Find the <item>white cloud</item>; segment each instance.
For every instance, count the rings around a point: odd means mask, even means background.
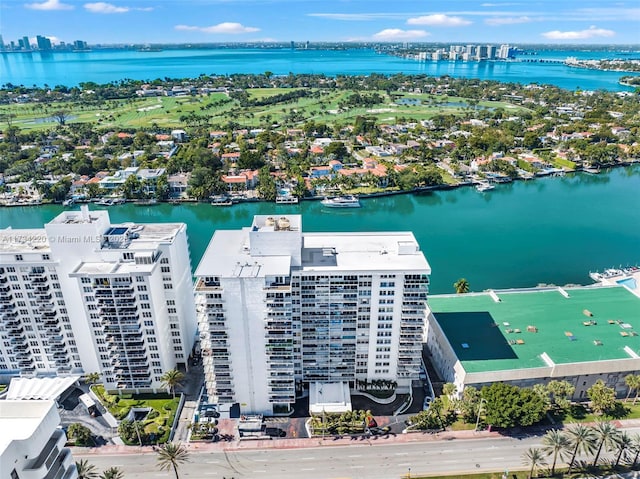
[[[558,30],[546,32],[541,34],[544,38],[555,40],[577,40],[588,39],[598,37],[611,37],[615,35],[615,31],[604,29],[594,27],[596,26],[591,26],[587,29],[579,31],[558,31]]]
[[[59,37],[48,35],[44,35],[44,37],[49,39],[50,40],[52,44],[56,45],[61,43],[61,41]],[[35,37],[30,37],[29,40],[32,45],[37,43],[37,38]]]
[[[506,3],[484,3],[479,6],[484,7],[496,7],[511,6],[515,6],[522,5],[522,3],[516,3],[508,2],[510,3],[504,2]]]
[[[509,25],[518,24],[529,23],[533,21],[531,17],[525,16],[519,17],[495,17],[486,19],[484,23],[494,26],[501,25]]]
[[[464,19],[460,17],[444,15],[445,14],[432,14],[434,15],[429,15],[411,18],[407,19],[407,24],[412,25],[419,25],[442,26],[450,27],[470,25],[472,22]]]
[[[42,3],[37,3],[25,4],[25,7],[30,9],[37,10],[70,10],[74,8],[73,6],[68,4],[60,3],[60,0],[47,0]]]
[[[385,19],[401,19],[406,18],[406,14],[388,13],[313,13],[307,14],[307,16],[325,18],[334,20],[351,21],[367,21]]]
[[[373,35],[374,40],[384,41],[407,40],[413,40],[423,38],[431,34],[423,30],[413,30],[391,29],[385,29]]]
[[[184,25],[176,25],[174,29],[182,31],[198,31],[206,33],[223,34],[235,34],[250,33],[260,31],[260,28],[245,26],[239,23],[231,22],[224,22],[219,24],[207,27],[203,27]]]
[[[101,2],[94,3],[87,3],[83,5],[85,9],[92,13],[106,14],[125,13],[131,10],[129,7],[119,7],[109,3]]]

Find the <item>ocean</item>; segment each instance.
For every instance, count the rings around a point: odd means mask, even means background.
[[[497,62],[421,62],[364,49],[340,50],[245,49],[174,49],[161,51],[97,50],[88,52],[0,53],[0,82],[28,86],[60,85],[75,86],[83,82],[105,83],[126,79],[149,80],[168,77],[173,78],[196,77],[203,74],[263,73],[268,70],[277,75],[305,73],[325,74],[329,76],[344,75],[364,75],[372,73],[391,74],[396,73],[478,78],[505,82],[551,84],[567,89],[624,91],[632,88],[619,85],[617,80],[626,73],[570,68],[561,63],[549,63],[530,60],[563,60],[571,55],[580,58],[623,58],[629,52],[585,51],[542,51],[535,55],[523,55],[517,59],[523,61]]]

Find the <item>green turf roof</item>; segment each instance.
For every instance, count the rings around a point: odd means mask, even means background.
[[[429,306],[465,369],[468,373],[543,367],[548,366],[540,357],[545,351],[554,363],[559,364],[631,358],[623,348],[628,345],[636,354],[640,354],[640,336],[633,336],[632,332],[640,333],[640,299],[622,287],[567,289],[570,298],[564,297],[558,290],[512,293],[498,292],[501,302],[495,302],[489,294],[472,294],[452,296],[429,296]],[[528,332],[529,326],[537,328],[537,332]],[[598,323],[586,326],[582,323],[590,321]],[[585,315],[584,310],[590,311],[594,316]],[[524,344],[510,344],[521,339]],[[625,322],[632,328],[623,328]]]

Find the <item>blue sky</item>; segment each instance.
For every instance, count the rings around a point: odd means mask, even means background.
[[[6,43],[26,35],[32,38],[39,34],[67,42],[80,39],[93,43],[181,43],[271,41],[348,41],[459,42],[593,44],[640,44],[640,4],[638,0],[615,2],[584,0],[505,1],[459,0],[440,1],[418,0],[116,0],[102,2],[67,0],[0,0],[0,33]]]

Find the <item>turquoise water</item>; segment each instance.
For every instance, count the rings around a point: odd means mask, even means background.
[[[435,293],[453,292],[452,284],[460,277],[467,277],[474,292],[490,288],[527,287],[543,283],[563,285],[570,283],[589,284],[588,273],[620,265],[637,264],[640,260],[640,164],[595,175],[579,174],[499,185],[493,190],[482,194],[470,187],[419,195],[399,195],[362,200],[362,208],[330,209],[322,208],[319,202],[306,201],[296,205],[276,205],[272,203],[245,203],[226,208],[214,207],[208,204],[160,205],[146,207],[129,204],[109,208],[112,222],[161,222],[179,221],[187,223],[193,267],[198,263],[215,229],[234,229],[250,226],[254,214],[299,213],[303,215],[303,231],[389,231],[400,230],[413,232],[432,267],[431,291]],[[0,209],[0,227],[28,228],[41,227],[64,209],[59,205]]]
[[[92,52],[0,53],[1,82],[27,85],[63,85],[72,86],[88,81],[103,83],[129,78],[142,80],[168,77],[173,78],[196,77],[202,74],[260,73],[270,71],[277,75],[286,75],[290,73],[321,73],[329,76],[342,75],[365,75],[373,72],[386,74],[401,73],[476,78],[527,84],[533,82],[556,85],[568,89],[579,87],[583,89],[630,90],[617,83],[621,73],[569,68],[562,64],[519,62],[420,62],[384,54],[378,54],[371,50],[301,50],[279,49],[182,49],[156,52],[143,52],[119,50],[97,50]],[[563,59],[569,56],[584,58],[607,58],[621,56],[616,52],[545,51],[536,56],[521,56],[522,60]]]

